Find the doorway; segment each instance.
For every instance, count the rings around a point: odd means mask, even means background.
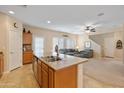
[[[15,69],[21,66],[22,64],[22,32],[20,30],[16,29],[9,31],[9,69],[10,71]]]

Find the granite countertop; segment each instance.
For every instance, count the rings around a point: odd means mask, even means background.
[[[81,58],[73,56],[61,54],[59,56],[62,60],[51,62],[47,62],[43,57],[39,57],[36,55],[34,55],[38,58],[50,67],[54,69],[55,70],[59,70],[70,66],[80,64],[86,62],[88,62],[88,59],[86,58]]]

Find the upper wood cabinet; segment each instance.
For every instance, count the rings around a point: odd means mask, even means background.
[[[32,33],[28,33],[24,32],[23,35],[23,44],[32,44]]]

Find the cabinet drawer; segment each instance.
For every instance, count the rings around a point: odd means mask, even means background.
[[[48,72],[48,66],[42,62],[42,69]]]
[[[27,53],[24,53],[23,56],[24,65],[26,63],[29,63],[33,61],[33,53],[31,52]]]

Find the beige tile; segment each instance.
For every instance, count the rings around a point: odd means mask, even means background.
[[[13,71],[9,73],[4,75],[0,80],[0,87],[3,88],[1,87],[5,88],[3,87],[10,88],[38,88],[39,87],[34,77],[32,70],[31,65],[24,65],[24,66]]]

